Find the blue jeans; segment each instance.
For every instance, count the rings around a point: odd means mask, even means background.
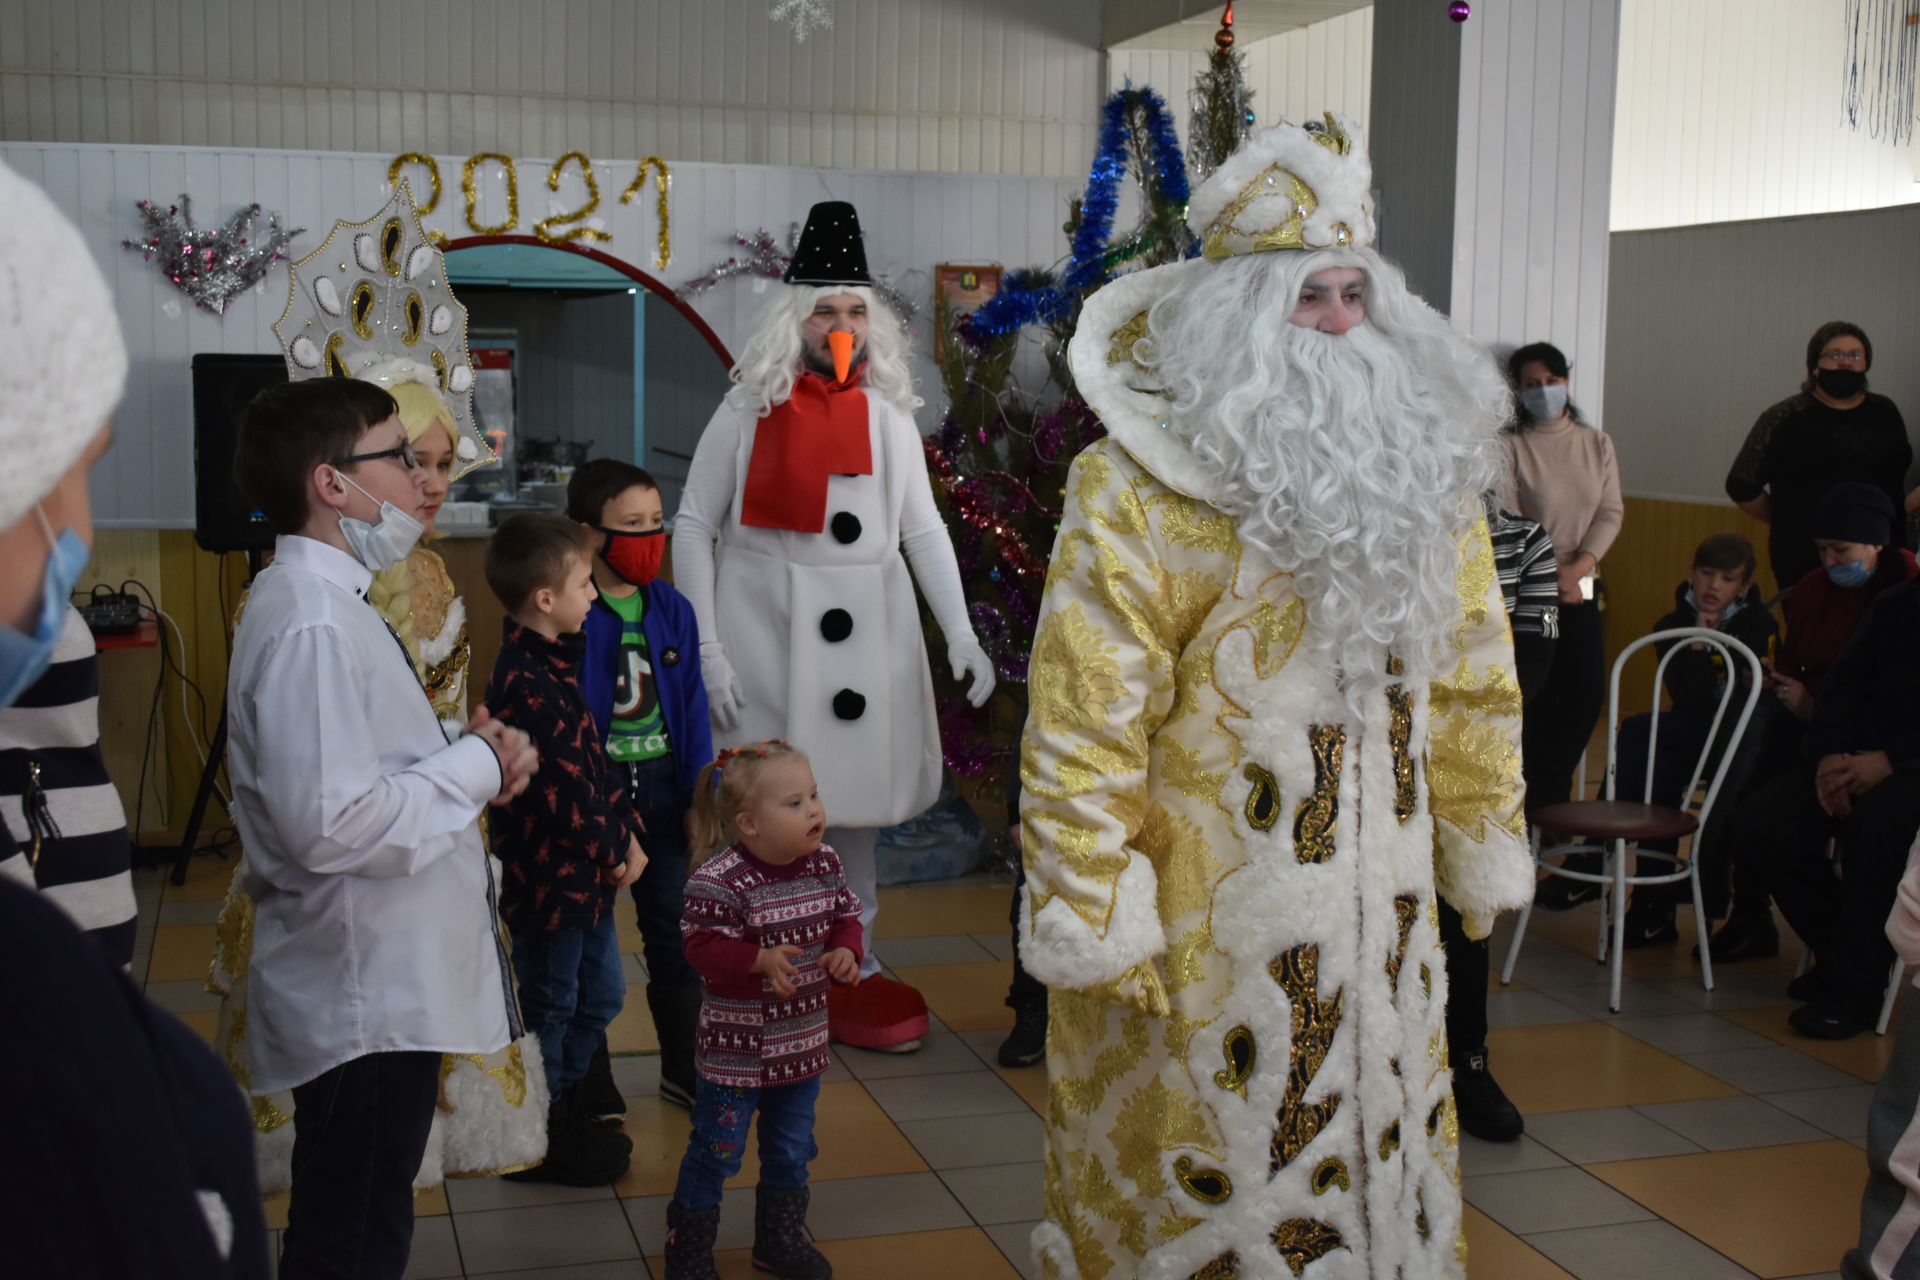
[[[647,829],[642,843],[649,862],[632,889],[650,987],[696,987],[699,977],[684,957],[681,927],[684,887],[690,871],[690,855],[685,826],[688,798],[679,786],[675,761],[669,756],[623,766],[630,784],[630,799]]]
[[[567,929],[514,935],[513,958],[524,1022],[540,1041],[550,1093],[556,1100],[584,1077],[606,1027],[623,1009],[626,989],[614,917],[610,910],[594,929]]]
[[[683,1160],[673,1198],[679,1208],[698,1212],[721,1204],[723,1183],[740,1170],[749,1127],[757,1109],[759,1116],[759,1185],[779,1189],[796,1189],[807,1185],[809,1162],[819,1153],[813,1138],[814,1112],[821,1081],[819,1076],[795,1084],[756,1089],[716,1085],[703,1078],[698,1083],[688,1150]]]

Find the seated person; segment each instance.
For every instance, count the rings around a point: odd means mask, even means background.
[[[1911,551],[1887,545],[1894,517],[1891,501],[1872,485],[1845,483],[1830,489],[1816,508],[1812,522],[1816,549],[1823,566],[1792,585],[1785,610],[1786,634],[1777,661],[1767,662],[1767,687],[1775,697],[1774,713],[1759,715],[1768,706],[1764,699],[1749,733],[1753,762],[1743,765],[1744,786],[1727,780],[1728,802],[1718,807],[1727,818],[1712,825],[1727,832],[1733,889],[1732,913],[1709,943],[1714,964],[1776,956],[1780,940],[1771,913],[1764,866],[1734,836],[1736,816],[1757,797],[1782,785],[1805,788],[1809,769],[1803,758],[1807,725],[1813,718],[1825,678],[1867,609],[1883,591],[1915,577],[1920,570]]]
[[[1794,785],[1777,785],[1758,795],[1738,817],[1735,830],[1745,855],[1757,860],[1788,924],[1814,949],[1815,966],[1789,987],[1789,994],[1805,1002],[1788,1020],[1803,1036],[1844,1039],[1873,1026],[1894,954],[1883,930],[1920,820],[1920,663],[1920,585],[1909,581],[1886,592],[1876,601],[1826,678],[1807,736],[1807,766]],[[1840,845],[1840,876],[1826,853],[1829,836]]]
[[[1726,676],[1718,653],[1694,644],[1672,658],[1663,679],[1671,705],[1659,718],[1656,744],[1653,715],[1646,712],[1623,720],[1617,741],[1616,798],[1638,802],[1646,792],[1648,760],[1653,759],[1652,803],[1679,808],[1723,696]],[[1772,651],[1779,629],[1753,581],[1758,561],[1750,541],[1736,533],[1720,533],[1705,539],[1696,550],[1687,581],[1675,588],[1676,607],[1654,625],[1655,632],[1684,627],[1702,627],[1724,632],[1763,659]],[[1626,920],[1624,946],[1631,948],[1678,940],[1674,908],[1691,896],[1686,882],[1635,887]],[[1710,779],[1733,732],[1743,691],[1731,698],[1703,774]],[[1640,859],[1639,874],[1659,874],[1675,868],[1663,859]],[[1642,841],[1640,847],[1650,852],[1676,852],[1677,840]],[[1672,645],[1656,646],[1663,658]]]

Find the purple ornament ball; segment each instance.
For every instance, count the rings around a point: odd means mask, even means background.
[[[1448,7],[1448,18],[1455,23],[1463,23],[1471,16],[1471,6],[1468,0],[1451,0]]]

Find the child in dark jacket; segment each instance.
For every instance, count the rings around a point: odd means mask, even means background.
[[[832,1267],[807,1240],[808,1165],[816,1153],[812,1121],[821,1078],[829,1063],[827,1006],[830,982],[859,983],[862,942],[859,899],[849,890],[838,855],[821,841],[827,823],[807,757],[783,742],[767,741],[723,753],[702,775],[696,791],[694,843],[704,859],[687,881],[683,925],[686,955],[699,972],[706,991],[697,1040],[698,1082],[690,1141],[668,1209],[667,1280],[719,1280],[712,1257],[724,1182],[739,1171],[749,1126],[758,1112],[759,1168],[752,1264],[785,1280],[826,1280]]]
[[[613,911],[617,890],[639,878],[647,862],[639,841],[643,828],[626,795],[625,784],[604,751],[576,676],[587,643],[580,629],[593,599],[591,540],[577,524],[557,515],[521,514],[506,521],[496,532],[486,555],[485,577],[508,613],[502,645],[483,702],[491,717],[527,732],[540,753],[541,767],[531,786],[507,805],[491,824],[492,848],[503,864],[501,914],[514,939],[513,962],[524,1019],[539,1038],[551,1097],[548,1152],[544,1164],[507,1177],[581,1185],[609,1184],[626,1171],[631,1144],[623,1135],[588,1124],[574,1093],[609,1024],[622,1010],[626,987]]]
[[[1663,680],[1672,705],[1659,715],[1656,740],[1653,714],[1643,713],[1622,720],[1616,740],[1615,797],[1678,808],[1686,800],[1682,793],[1705,747],[1729,677],[1716,652],[1691,644],[1668,663]],[[1725,633],[1765,659],[1778,635],[1777,625],[1753,582],[1757,562],[1753,546],[1741,534],[1723,533],[1706,538],[1695,551],[1687,580],[1675,587],[1675,608],[1656,622],[1653,631],[1699,626]],[[1678,940],[1674,911],[1686,888],[1679,884],[1638,886],[1634,891],[1625,922],[1625,946],[1629,949]],[[1599,885],[1555,878],[1567,906],[1599,895]],[[1712,771],[1737,719],[1731,711],[1724,719],[1706,767]],[[1663,859],[1641,859],[1639,874],[1657,874],[1674,869]],[[1677,841],[1646,840],[1639,846],[1650,852],[1675,852]],[[1646,789],[1649,757],[1654,765],[1651,792]],[[1656,648],[1663,658],[1673,645],[1661,644]]]
[[[588,612],[581,684],[599,735],[648,831],[648,867],[632,888],[647,974],[647,999],[660,1047],[660,1098],[690,1108],[696,1086],[693,1037],[701,1001],[699,979],[682,952],[681,905],[690,859],[685,830],[696,773],[713,758],[707,698],[699,665],[700,638],[691,606],[675,588],[658,577],[666,541],[661,493],[652,475],[638,466],[612,459],[594,459],[577,468],[568,485],[568,517],[588,528],[597,598]],[[582,1103],[597,1117],[610,1120],[626,1111],[603,1044],[581,1088]]]

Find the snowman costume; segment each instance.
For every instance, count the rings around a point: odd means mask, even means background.
[[[808,753],[850,886],[863,902],[863,985],[835,991],[834,1038],[872,1048],[906,1049],[926,1028],[925,1004],[905,985],[877,978],[871,928],[877,905],[874,848],[878,829],[908,820],[935,801],[943,762],[929,669],[913,584],[916,580],[946,638],[956,676],[970,679],[969,697],[977,706],[992,692],[993,671],[971,629],[953,546],[933,500],[898,321],[873,297],[853,206],[838,202],[815,205],[781,293],[766,308],[733,376],[737,385],[718,408],[696,447],[672,539],[677,585],[696,610],[716,740],[729,744],[783,738]],[[845,380],[809,369],[801,357],[816,301],[851,296],[867,308],[867,327]],[[850,1027],[842,1006],[877,1001],[898,1007],[863,1032]],[[764,384],[768,359],[776,360],[771,395]],[[851,331],[858,323],[836,318],[833,326]]]

